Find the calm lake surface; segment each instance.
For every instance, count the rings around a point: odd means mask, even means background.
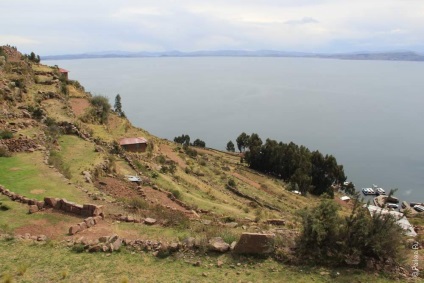
[[[90,93],[108,96],[113,106],[115,95],[121,94],[123,107],[128,118],[137,126],[145,129],[155,135],[172,140],[182,134],[189,134],[192,141],[197,138],[203,139],[208,147],[224,149],[229,140],[235,141],[236,137],[242,132],[259,134],[263,141],[268,137],[279,141],[303,144],[311,149],[334,155],[339,163],[344,165],[348,180],[353,181],[357,188],[368,187],[375,183],[386,189],[400,188],[396,195],[404,200],[424,202],[424,62],[359,61],[295,58],[242,58],[212,57],[208,58],[133,58],[44,61],[47,65],[57,65],[70,71],[69,78],[78,80]]]

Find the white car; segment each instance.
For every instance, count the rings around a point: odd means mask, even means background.
[[[137,176],[127,176],[128,181],[133,182],[141,182],[141,178]]]

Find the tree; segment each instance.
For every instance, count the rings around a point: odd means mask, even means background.
[[[231,140],[227,143],[226,150],[230,152],[235,152],[235,148],[234,144]]]
[[[120,94],[117,94],[115,98],[114,111],[121,117],[125,117],[125,114],[122,109],[121,97]]]
[[[199,139],[197,139],[193,142],[193,146],[195,146],[204,148],[206,146],[205,142]]]
[[[190,143],[190,137],[189,135],[181,134],[183,135],[174,138],[174,142],[178,143],[182,145],[188,146]]]
[[[245,151],[246,147],[248,146],[249,136],[244,132],[239,135],[236,140],[237,146],[240,152]]]

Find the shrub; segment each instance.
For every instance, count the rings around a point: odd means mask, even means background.
[[[72,246],[71,250],[76,253],[80,253],[84,252],[85,249],[83,244],[76,244]]]
[[[229,179],[227,185],[231,187],[236,187],[236,183],[233,179]]]
[[[179,190],[175,189],[171,189],[170,191],[173,196],[177,199],[180,199],[181,197],[181,192]]]
[[[13,133],[11,131],[7,130],[0,130],[0,139],[9,139],[13,138]]]
[[[135,197],[127,200],[127,204],[132,207],[138,209],[146,209],[150,206],[149,205],[143,198],[139,197]]]
[[[400,257],[400,248],[402,239],[401,234],[401,229],[394,218],[389,214],[376,213],[372,216],[369,215],[368,210],[362,207],[360,201],[356,200],[350,216],[342,218],[338,213],[339,207],[333,200],[327,199],[322,199],[320,203],[316,208],[303,210],[300,214],[302,218],[303,230],[297,240],[298,253],[301,258],[314,262],[318,262],[330,264],[339,264],[348,258],[353,258],[365,266],[368,258],[379,260],[396,262]]]
[[[109,113],[111,109],[111,106],[109,102],[107,97],[103,96],[93,96],[90,100],[90,102],[94,108],[91,110],[94,110],[90,113],[95,121],[99,121],[101,124],[105,124],[107,122]]]
[[[11,157],[11,153],[8,149],[8,147],[4,145],[0,145],[0,157]]]

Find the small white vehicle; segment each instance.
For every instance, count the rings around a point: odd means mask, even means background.
[[[141,182],[141,178],[137,176],[133,176],[129,175],[127,176],[126,176],[128,180],[128,181],[133,182]]]

